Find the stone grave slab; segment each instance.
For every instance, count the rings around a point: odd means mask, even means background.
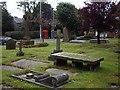
[[[57,74],[66,73],[70,76],[74,76],[78,75],[78,73],[74,73],[64,70],[54,68],[50,68],[45,71],[53,74]]]
[[[13,71],[22,70],[22,69],[16,67],[3,65],[1,67],[0,65],[0,69]]]
[[[20,60],[12,63],[13,65],[18,66],[23,68],[27,68],[36,67],[41,65],[45,65],[46,63],[35,61],[23,59]]]
[[[58,90],[58,88],[61,88],[64,84],[68,83],[69,75],[65,73],[59,74],[60,75],[51,76],[50,74],[46,74],[39,72],[31,70],[32,71],[28,71],[24,73],[11,75],[12,77],[20,79],[23,81],[23,80],[34,84],[44,86],[50,88],[52,88],[54,90]]]
[[[84,40],[70,40],[71,43],[81,43],[81,44],[85,42]]]

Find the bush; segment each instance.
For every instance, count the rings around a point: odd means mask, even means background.
[[[32,40],[23,40],[23,45],[34,45],[34,41]]]
[[[29,48],[36,47],[36,45],[26,45],[22,44],[22,48]],[[18,47],[19,47],[19,44],[15,45]]]
[[[5,35],[13,38],[18,40],[23,39],[24,35],[24,32],[22,31],[9,31],[11,32],[6,32]],[[39,31],[30,31],[30,37],[31,39],[38,38],[39,38]]]
[[[5,35],[13,38],[19,40],[19,39],[23,39],[24,34],[23,31],[12,31],[10,32],[6,32]]]
[[[49,45],[48,43],[44,42],[42,43],[37,43],[36,46],[39,47],[45,47]]]
[[[39,31],[31,31],[30,34],[31,39],[38,38],[40,37],[40,35]]]

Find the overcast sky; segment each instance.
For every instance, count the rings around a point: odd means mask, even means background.
[[[22,0],[0,0],[0,3],[2,1],[6,1],[7,3],[7,9],[9,13],[11,13],[12,16],[16,16],[20,18],[24,17],[23,16],[23,12],[18,9],[17,8],[17,3],[15,2],[24,1]],[[84,2],[86,1],[90,1],[89,0],[47,0],[48,3],[51,4],[52,8],[54,8],[55,9],[57,5],[57,1],[58,3],[61,2],[68,2],[75,5],[76,8],[82,8],[84,6]],[[28,1],[32,1],[34,0],[30,0]],[[116,0],[116,1],[120,1],[120,0]],[[40,1],[38,0],[37,0],[35,1]]]
[[[11,13],[12,16],[16,16],[20,18],[22,18],[23,14],[23,12],[21,10],[17,9],[17,3],[15,2],[24,1],[22,0],[0,0],[1,1],[6,1],[7,3],[7,9],[9,13]],[[51,6],[55,9],[57,5],[57,2],[58,1],[58,3],[61,2],[70,2],[70,3],[75,5],[76,8],[79,8],[84,6],[84,1],[87,1],[85,0],[51,0],[47,0],[48,3],[52,5]],[[38,1],[40,0],[36,0]],[[31,1],[32,1],[33,0],[31,0]]]

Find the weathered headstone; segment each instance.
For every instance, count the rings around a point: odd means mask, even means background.
[[[16,43],[13,39],[9,39],[6,43],[6,49],[16,49]]]
[[[62,50],[60,50],[60,43],[61,31],[60,29],[57,29],[57,33],[56,40],[56,51],[55,49],[53,53],[62,52]]]
[[[68,30],[65,26],[63,29],[63,41],[65,42],[69,42],[69,35]]]
[[[16,54],[16,56],[24,56],[24,52],[22,50],[22,41],[20,41],[19,46],[19,50]]]

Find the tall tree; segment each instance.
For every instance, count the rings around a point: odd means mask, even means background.
[[[19,2],[18,3],[18,7],[23,10],[25,15],[24,14],[25,26],[25,36],[29,36],[29,33],[27,33],[31,30],[29,29],[34,29],[34,30],[38,29],[39,31],[39,27],[40,15],[40,2],[38,2],[38,3],[34,1],[30,2],[26,1],[21,1]],[[44,25],[47,21],[48,19],[49,21],[52,17],[52,12],[51,5],[43,2],[41,2],[41,11],[42,21],[45,21],[40,24]]]
[[[2,35],[6,34],[4,33],[8,31],[13,31],[14,30],[13,19],[13,18],[7,10],[6,7],[6,2],[1,2],[0,4],[2,8]]]
[[[83,22],[84,27],[87,27],[87,31],[90,27],[92,28],[98,32],[97,39],[98,40],[98,44],[100,44],[100,34],[101,32],[110,31],[114,31],[116,27],[117,23],[116,19],[114,18],[116,17],[111,15],[116,12],[116,10],[115,3],[111,2],[92,2],[90,3],[85,3],[86,7],[84,7],[84,8],[80,10],[80,15],[84,18],[82,18],[84,22],[84,24]]]
[[[68,41],[72,39],[72,35],[74,34],[78,24],[78,14],[77,10],[74,5],[73,5],[69,3],[59,3],[59,4],[57,7],[56,15],[57,13],[57,18],[63,26],[65,26],[68,30],[68,35],[69,33],[68,37],[69,35],[69,40]]]

